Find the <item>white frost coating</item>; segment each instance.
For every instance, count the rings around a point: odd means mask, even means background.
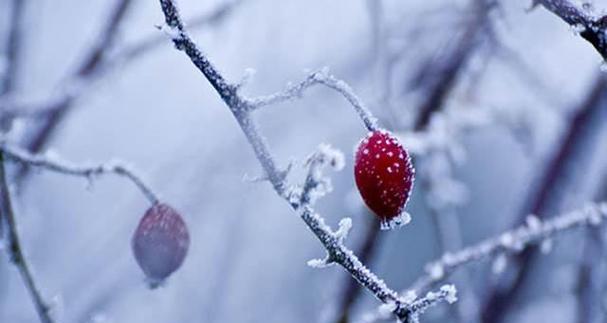
[[[444,266],[440,263],[431,263],[426,266],[426,271],[429,276],[434,280],[438,280],[442,279],[445,275],[445,271]]]
[[[350,231],[352,227],[352,219],[350,218],[344,218],[340,220],[339,224],[338,229],[335,233],[336,238],[337,238],[340,243],[343,243]]]
[[[414,302],[418,297],[416,291],[411,290],[401,293],[404,295],[399,299],[401,303],[406,304],[410,304]]]
[[[440,288],[440,291],[445,293],[445,299],[448,303],[452,304],[456,302],[457,300],[457,290],[454,285],[445,285]]]
[[[404,211],[402,213],[395,217],[390,219],[381,219],[380,222],[380,229],[383,230],[390,230],[398,228],[406,225],[410,223],[412,218],[410,214],[408,212]]]
[[[308,261],[307,264],[309,266],[313,268],[325,268],[333,264],[334,263],[329,262],[327,258],[323,259],[313,259]]]
[[[311,155],[307,160],[305,164],[308,168],[308,174],[300,192],[295,191],[292,189],[287,192],[288,199],[291,205],[313,205],[318,199],[332,191],[333,187],[329,178],[323,176],[322,172],[323,168],[329,166],[335,170],[339,170],[343,169],[345,163],[343,153],[327,144],[320,144],[316,152]],[[297,196],[292,193],[298,193],[300,201],[296,201]]]
[[[165,23],[163,24],[156,25],[156,28],[172,40],[177,40],[181,39],[182,35],[181,31],[178,28],[172,27]]]
[[[344,154],[340,151],[331,147],[329,144],[323,144],[325,143],[319,145],[318,149],[319,153],[323,155],[322,159],[326,161],[333,169],[337,171],[341,171],[345,166],[345,159]]]
[[[257,72],[254,68],[246,68],[244,71],[244,73],[239,82],[238,82],[236,86],[239,88],[241,88],[245,86],[250,83],[252,79],[253,79]]]
[[[393,301],[386,303],[379,306],[378,310],[381,316],[384,317],[388,317],[396,310],[398,305]]]
[[[579,36],[580,34],[586,30],[586,27],[582,24],[575,24],[570,26],[571,30],[575,36]]]
[[[526,222],[527,226],[530,231],[536,231],[541,229],[542,223],[540,219],[537,216],[533,215],[528,215],[526,218]]]
[[[457,291],[454,285],[442,285],[438,291],[430,291],[423,297],[415,300],[409,304],[408,308],[410,312],[409,316],[410,322],[419,322],[419,315],[423,314],[427,309],[438,304],[443,301],[452,304],[457,301]],[[376,318],[385,317],[381,310],[382,309],[378,309]]]

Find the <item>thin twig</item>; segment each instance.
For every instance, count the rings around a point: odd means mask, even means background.
[[[44,300],[38,288],[33,276],[27,260],[23,252],[21,243],[18,234],[14,211],[11,201],[10,193],[4,163],[4,153],[0,151],[0,218],[7,228],[7,236],[8,246],[7,251],[13,264],[17,267],[26,287],[35,306],[38,315],[42,323],[53,323],[54,321],[50,314],[50,308]]]
[[[253,111],[265,106],[272,105],[291,100],[295,98],[301,97],[306,90],[315,85],[323,85],[334,90],[343,96],[353,107],[369,131],[373,131],[378,129],[377,120],[370,112],[366,106],[354,92],[352,88],[345,82],[336,78],[329,73],[327,67],[318,71],[310,73],[303,81],[295,85],[290,86],[283,91],[265,96],[261,96],[249,99],[245,99]]]
[[[119,161],[112,161],[96,165],[78,165],[52,157],[40,155],[34,155],[24,150],[4,144],[0,145],[0,149],[6,157],[14,161],[31,166],[41,167],[58,173],[75,176],[83,177],[89,180],[99,175],[108,174],[114,174],[125,177],[135,185],[152,204],[158,203],[159,198],[145,181],[130,167]]]

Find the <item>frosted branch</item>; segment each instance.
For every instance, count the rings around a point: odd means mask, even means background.
[[[541,5],[562,19],[568,24],[585,39],[593,45],[598,52],[602,55],[603,59],[607,59],[607,15],[599,18],[593,16],[579,8],[568,0],[533,0],[533,6]]]
[[[603,224],[607,216],[607,201],[602,203],[592,204],[586,207],[554,218],[543,222],[536,217],[529,216],[525,224],[514,229],[503,233],[496,237],[490,238],[479,243],[454,253],[446,253],[437,260],[428,264],[425,269],[426,275],[418,279],[409,289],[415,291],[426,290],[432,285],[445,279],[455,270],[467,264],[507,253],[517,253],[531,245],[539,244],[552,238],[558,234],[583,226],[595,226]]]
[[[6,157],[14,161],[32,166],[40,167],[49,170],[63,174],[83,177],[90,180],[96,176],[107,174],[114,174],[125,177],[135,185],[152,204],[156,204],[159,200],[157,196],[150,187],[131,167],[119,161],[111,161],[96,165],[83,165],[73,164],[51,155],[35,155],[16,147],[11,147],[5,144],[1,144],[0,149]]]
[[[255,104],[239,95],[237,86],[227,81],[212,64],[191,39],[185,29],[174,1],[170,0],[159,0],[165,17],[166,25],[174,30],[172,40],[177,49],[184,52],[212,85],[235,117],[253,149],[270,182],[277,194],[285,199],[298,214],[323,245],[328,255],[326,260],[313,261],[312,265],[332,262],[341,266],[357,281],[374,295],[378,299],[384,303],[394,302],[398,305],[392,311],[401,321],[410,322],[412,310],[404,304],[400,304],[398,294],[387,286],[384,281],[379,278],[360,262],[354,253],[343,244],[343,239],[349,228],[348,221],[342,222],[341,229],[334,232],[314,210],[310,205],[292,202],[290,194],[286,194],[286,184],[264,138],[259,132],[251,114],[255,109]],[[364,107],[346,84],[333,78],[325,78],[321,76],[322,83],[342,93],[355,107],[359,113],[363,111],[369,118],[363,119],[368,128],[374,129],[375,121]],[[285,99],[270,99],[270,103],[281,102]],[[259,100],[255,102],[268,102],[268,100]],[[310,80],[317,80],[316,75]]]
[[[559,216],[544,222],[533,216],[528,217],[526,224],[519,227],[483,241],[454,253],[446,253],[437,260],[426,265],[426,274],[413,283],[411,287],[403,291],[402,295],[414,295],[409,297],[414,299],[417,292],[428,290],[434,285],[448,278],[451,273],[461,267],[474,262],[501,256],[508,253],[517,253],[532,245],[544,243],[553,239],[558,234],[585,226],[598,226],[607,222],[607,202],[591,204],[580,209]],[[429,292],[425,297],[436,302],[431,302],[427,299],[408,301],[411,314],[412,322],[417,322],[415,313],[421,313],[430,306],[443,299],[451,303],[457,299],[451,285],[445,285],[437,292]],[[368,323],[383,320],[388,318],[385,312],[385,304],[373,312],[365,315],[361,321]]]
[[[328,68],[324,68],[311,73],[302,81],[294,85],[290,85],[284,90],[273,94],[247,99],[246,100],[251,110],[255,110],[265,106],[272,105],[292,100],[297,98],[301,98],[306,90],[316,85],[323,85],[334,90],[340,94],[350,103],[365,125],[371,131],[378,129],[377,120],[370,112],[366,106],[354,92],[352,88],[344,81],[337,78],[330,74]]]
[[[6,249],[9,255],[11,262],[17,267],[26,288],[35,306],[39,318],[42,323],[55,323],[50,314],[50,309],[40,292],[22,248],[18,234],[14,211],[11,200],[9,186],[7,181],[4,163],[4,157],[5,153],[0,152],[0,219],[6,228],[6,238],[8,242],[8,248]]]

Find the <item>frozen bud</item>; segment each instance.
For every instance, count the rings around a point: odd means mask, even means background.
[[[185,223],[179,213],[166,204],[158,203],[147,210],[140,222],[132,238],[132,246],[134,255],[137,262],[145,274],[152,288],[156,287],[181,266],[187,253],[190,242],[189,234]]]

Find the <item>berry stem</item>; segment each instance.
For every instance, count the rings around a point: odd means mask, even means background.
[[[266,106],[273,105],[298,98],[302,97],[306,90],[316,85],[322,85],[339,93],[349,102],[365,126],[370,131],[375,131],[379,129],[377,120],[360,98],[356,95],[354,91],[345,81],[341,80],[330,74],[328,68],[324,68],[311,73],[303,80],[295,85],[290,86],[282,91],[267,95],[244,99],[247,105],[249,110],[256,110]]]
[[[22,149],[4,144],[0,144],[0,152],[7,158],[17,162],[31,166],[36,166],[67,175],[84,177],[90,180],[95,176],[105,174],[114,174],[125,177],[135,185],[149,201],[153,205],[157,204],[159,200],[158,196],[136,171],[130,167],[118,161],[111,161],[95,165],[79,165],[45,156],[32,154]]]

